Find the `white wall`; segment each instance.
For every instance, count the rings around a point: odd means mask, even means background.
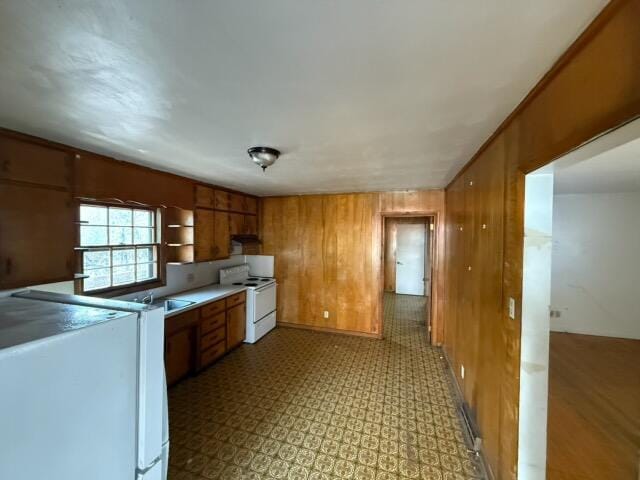
[[[640,339],[640,192],[625,193],[589,194],[567,194],[554,196],[552,271],[552,288],[551,301],[552,309],[560,312],[560,317],[551,317],[551,330],[592,335]]]

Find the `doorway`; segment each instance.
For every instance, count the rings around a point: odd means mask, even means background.
[[[591,142],[525,177],[525,236],[524,240],[518,473],[519,478],[557,480],[567,479],[640,478],[640,361],[640,323],[637,312],[637,300],[640,296],[637,274],[640,268],[637,246],[640,241],[640,146],[640,120],[636,120]]]
[[[425,221],[424,223],[396,223],[396,244],[395,261],[396,265],[395,284],[395,294],[418,295],[424,295],[427,290],[426,266],[425,263],[427,259],[426,247],[427,241],[427,225]]]
[[[386,312],[388,304],[408,306],[415,318],[419,318],[423,329],[425,327],[430,341],[432,301],[432,262],[434,251],[434,238],[435,218],[431,216],[385,216],[383,222],[383,241],[384,289],[383,298]]]

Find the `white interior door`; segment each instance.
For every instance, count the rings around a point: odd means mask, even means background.
[[[425,295],[425,253],[426,231],[425,224],[397,224],[396,251],[396,294],[421,295]]]

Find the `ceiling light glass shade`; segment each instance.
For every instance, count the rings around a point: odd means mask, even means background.
[[[271,166],[278,158],[280,154],[278,150],[268,147],[253,147],[248,149],[248,153],[254,163],[258,165],[264,170],[269,166]]]

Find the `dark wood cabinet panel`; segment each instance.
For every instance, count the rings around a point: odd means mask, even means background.
[[[214,211],[212,210],[197,208],[194,213],[195,226],[194,227],[194,254],[196,262],[209,261],[214,260]]]
[[[74,276],[75,263],[74,259],[75,233],[75,212],[70,192],[37,187],[0,183],[0,288],[14,288],[45,283],[72,280]]]
[[[195,191],[194,195],[195,201],[195,207],[214,208],[215,201],[214,200],[214,191],[212,188],[201,185],[195,185]]]
[[[71,189],[73,172],[73,161],[72,156],[69,152],[46,147],[33,143],[3,136],[0,140],[0,179],[4,179],[31,183],[67,189]]]
[[[229,193],[225,191],[219,190],[215,190],[214,197],[214,208],[220,210],[229,211]]]
[[[214,259],[224,259],[229,257],[230,251],[230,234],[229,213],[220,211],[215,211],[214,214]]]
[[[165,339],[165,367],[167,380],[167,384],[170,385],[176,382],[191,372],[193,365],[193,329],[187,328],[174,333]]]
[[[257,214],[257,204],[258,206],[257,198],[253,197],[249,197],[247,196],[245,197],[244,198],[244,211],[247,213],[253,214]]]
[[[135,201],[154,206],[178,207],[190,210],[194,207],[194,182],[186,178],[98,155],[83,153],[75,160],[75,181],[76,195],[100,200],[116,198],[125,201]]]
[[[237,213],[229,213],[229,225],[230,235],[239,235],[244,233],[244,215]]]
[[[246,334],[246,304],[243,303],[227,309],[227,332],[226,341],[227,351],[239,345],[244,341]]]
[[[257,216],[253,215],[243,215],[243,233],[253,235],[257,235],[258,231],[257,222]]]
[[[239,194],[229,193],[229,210],[236,212],[243,212],[245,207],[244,196]]]

